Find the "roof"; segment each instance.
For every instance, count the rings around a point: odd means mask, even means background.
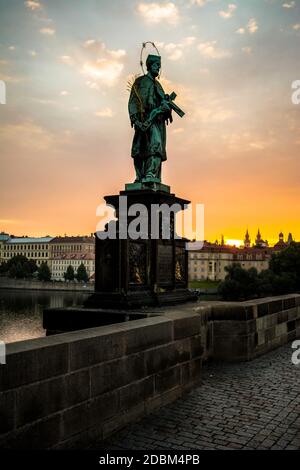
[[[1,232],[0,235],[0,241],[7,241],[10,237],[10,235],[3,232]]]
[[[95,259],[95,255],[91,253],[82,254],[76,253],[78,254],[68,253],[64,253],[62,254],[58,254],[51,257],[52,260],[93,260]]]
[[[89,243],[93,244],[96,242],[95,241],[94,237],[88,236],[68,236],[62,237],[64,236],[60,237],[55,237],[51,240],[51,244],[56,243]]]
[[[7,242],[7,244],[32,244],[49,243],[52,239],[52,237],[42,237],[38,238],[28,237],[13,237],[15,238],[10,238]]]

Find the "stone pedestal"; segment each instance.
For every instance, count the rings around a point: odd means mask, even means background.
[[[85,307],[92,308],[134,309],[142,307],[181,303],[195,298],[188,289],[188,258],[185,246],[187,240],[175,238],[175,213],[182,210],[188,205],[189,201],[177,197],[169,191],[169,187],[163,188],[158,185],[152,188],[142,185],[142,189],[136,189],[133,185],[126,185],[125,191],[121,191],[119,195],[106,196],[105,201],[116,209],[116,231],[117,235],[116,239],[99,239],[96,235],[95,272],[95,291],[85,303]],[[148,218],[148,234],[143,238],[136,239],[124,238],[124,229],[122,234],[120,207],[120,196],[127,196],[127,208],[135,204],[142,204],[147,208]],[[158,239],[151,238],[151,219],[155,215],[159,221]],[[170,239],[165,239],[163,229],[170,220]],[[126,230],[135,217],[128,217]],[[165,212],[164,216],[157,206],[164,205]],[[169,210],[170,218],[165,216]]]

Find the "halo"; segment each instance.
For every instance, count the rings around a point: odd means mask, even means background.
[[[152,46],[156,51],[158,56],[160,56],[160,54],[154,42],[148,41],[147,42],[143,42],[141,51],[140,56],[140,65],[142,69],[144,75],[145,75],[144,66],[143,57],[143,53],[147,46],[147,44],[153,45]],[[161,68],[159,73],[158,78],[160,78],[161,72]]]

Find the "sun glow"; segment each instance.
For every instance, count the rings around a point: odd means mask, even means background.
[[[226,242],[227,245],[239,247],[243,245],[243,241],[242,240],[234,239],[227,239]]]

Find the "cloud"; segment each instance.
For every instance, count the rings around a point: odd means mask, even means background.
[[[61,96],[65,96],[70,95],[70,92],[69,92],[65,90],[61,91],[60,94]]]
[[[112,110],[108,107],[107,107],[95,112],[95,116],[100,117],[110,118],[113,117],[114,114]]]
[[[45,27],[46,28],[41,28],[40,31],[40,33],[45,35],[52,36],[55,34],[55,30],[51,28]]]
[[[13,45],[9,46],[8,49],[12,51],[16,50],[16,47]]]
[[[126,51],[123,49],[118,49],[114,50],[108,49],[104,43],[94,39],[87,39],[78,49],[73,51],[72,56],[68,55],[59,56],[60,61],[67,65],[74,66],[79,72],[87,77],[85,84],[91,88],[99,91],[101,87],[100,85],[112,86],[116,83],[124,68],[124,60],[126,56]]]
[[[300,30],[300,23],[296,23],[298,24],[295,24],[291,27],[295,30]]]
[[[35,50],[31,50],[27,52],[29,53],[28,54],[32,56],[32,57],[36,57],[37,55],[36,51]]]
[[[27,8],[31,9],[33,11],[37,10],[41,10],[43,8],[40,2],[31,0],[29,0],[24,2]]]
[[[122,73],[124,66],[122,60],[126,55],[126,51],[122,49],[114,50],[107,49],[106,45],[102,42],[91,39],[83,43],[83,51],[84,53],[82,58],[84,62],[80,65],[81,72],[88,76],[92,81],[94,83],[100,82],[108,86],[114,85]]]
[[[244,47],[243,46],[242,51],[249,55],[253,54],[252,53],[252,48],[250,47]]]
[[[245,28],[241,27],[237,30],[236,29],[236,33],[239,34],[245,34],[246,31]]]
[[[16,142],[16,135],[18,135],[17,144],[18,146],[32,150],[38,150],[40,151],[49,149],[56,141],[56,138],[49,133],[48,130],[30,120],[27,120],[23,122],[18,124],[9,124],[5,125],[0,128],[0,137],[4,148],[5,143],[9,146]]]
[[[165,21],[172,25],[176,25],[179,21],[180,17],[178,9],[176,5],[172,2],[160,3],[152,2],[154,3],[142,3],[138,4],[137,9],[138,13],[149,23],[157,24],[163,21]]]
[[[60,60],[65,64],[70,65],[74,65],[75,62],[73,58],[67,55],[62,55],[64,56],[60,56]]]
[[[232,17],[234,12],[237,8],[237,5],[235,4],[229,4],[228,7],[227,11],[219,11],[219,14],[222,18],[227,19],[231,18]]]
[[[282,6],[283,8],[290,9],[295,7],[295,1],[291,1],[290,3],[284,3]]]
[[[209,1],[211,0],[192,0],[190,2],[192,5],[196,5],[202,7]]]
[[[231,52],[226,50],[220,49],[216,47],[217,41],[209,41],[211,42],[200,43],[197,47],[197,48],[202,56],[210,58],[219,59],[220,59],[232,56]]]
[[[173,60],[174,61],[178,60],[183,56],[185,49],[189,48],[195,43],[196,39],[196,37],[192,36],[188,36],[183,39],[181,43],[168,43],[166,44],[162,42],[157,42],[156,44],[159,49],[163,49],[166,53],[169,60]]]
[[[256,20],[253,18],[251,18],[248,23],[247,26],[248,31],[252,34],[256,32],[258,30],[258,26]]]

